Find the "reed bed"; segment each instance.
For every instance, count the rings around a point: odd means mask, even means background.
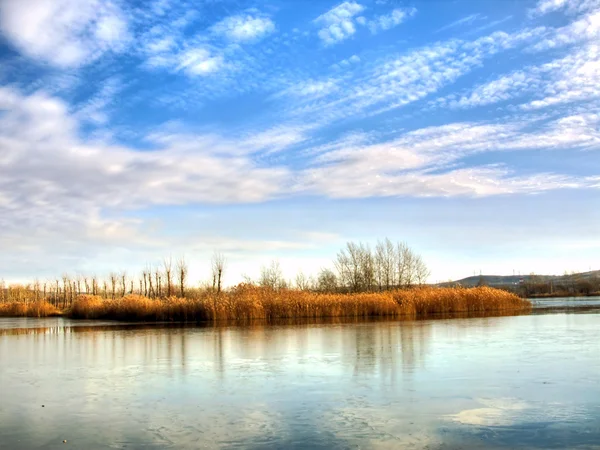
[[[250,285],[241,285],[226,292],[217,293],[208,291],[193,298],[176,298],[151,299],[138,295],[128,295],[113,299],[104,299],[99,296],[82,295],[77,298],[68,312],[70,317],[85,319],[101,319],[131,321],[175,321],[179,322],[275,320],[284,319],[346,317],[363,318],[376,317],[423,318],[461,313],[481,314],[508,311],[521,312],[531,309],[530,303],[509,292],[488,287],[462,288],[446,288],[424,287],[375,293],[333,294],[287,289],[278,290]]]
[[[55,306],[44,300],[39,300],[41,301],[23,302],[14,301],[12,302],[0,303],[0,317],[44,317],[57,316],[62,314],[60,310],[55,307]]]

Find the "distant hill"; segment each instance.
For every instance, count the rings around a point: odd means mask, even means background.
[[[481,283],[490,286],[506,286],[517,285],[530,282],[547,282],[552,281],[558,283],[567,281],[572,282],[576,281],[595,280],[600,279],[600,270],[585,272],[564,275],[509,275],[505,276],[499,275],[479,275],[467,277],[459,280],[449,282],[439,283],[438,286],[451,286],[459,284],[467,287],[472,286],[476,286]]]

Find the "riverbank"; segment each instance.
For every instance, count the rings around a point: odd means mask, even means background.
[[[542,294],[531,294],[526,298],[535,299],[539,299],[562,298],[579,298],[592,297],[596,297],[600,296],[600,291],[598,292],[591,292],[586,294],[584,293],[575,293],[561,292],[549,294],[550,293]]]
[[[422,318],[440,314],[469,313],[490,313],[494,311],[525,311],[531,309],[531,303],[509,292],[488,287],[462,288],[443,288],[423,287],[374,293],[330,294],[307,291],[285,289],[277,290],[249,285],[241,285],[226,292],[206,291],[192,298],[171,298],[152,299],[137,295],[128,295],[113,299],[105,299],[99,296],[80,295],[69,308],[61,310],[46,301],[0,304],[0,316],[16,317],[20,316],[43,317],[62,315],[76,319],[98,319],[102,320],[180,322],[271,320],[305,318],[350,317],[362,318],[375,317]]]

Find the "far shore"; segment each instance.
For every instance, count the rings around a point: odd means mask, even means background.
[[[586,293],[573,293],[563,292],[548,294],[550,293],[542,294],[531,294],[526,297],[530,299],[551,298],[577,298],[596,297],[600,297],[600,291],[596,292]]]

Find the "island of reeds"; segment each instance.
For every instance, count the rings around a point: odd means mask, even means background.
[[[19,316],[42,317],[62,315],[77,319],[93,319],[164,322],[192,322],[296,319],[357,318],[385,317],[414,319],[456,314],[505,314],[510,311],[517,313],[529,310],[532,304],[513,293],[485,286],[471,287],[439,287],[425,284],[429,272],[421,257],[403,243],[394,244],[388,239],[378,243],[373,252],[367,245],[350,243],[338,253],[334,263],[335,270],[322,269],[315,278],[298,273],[294,282],[286,281],[277,262],[262,268],[259,280],[248,279],[234,287],[223,288],[222,281],[226,266],[226,259],[219,253],[213,255],[211,281],[199,287],[189,287],[187,263],[182,259],[174,264],[168,258],[159,267],[144,269],[138,278],[129,277],[126,273],[112,273],[104,279],[93,276],[64,277],[46,282],[35,281],[28,285],[0,285],[0,316]]]

